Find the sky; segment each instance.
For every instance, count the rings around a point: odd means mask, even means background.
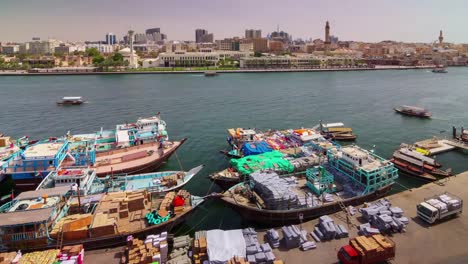
[[[148,28],[158,27],[172,40],[195,40],[195,29],[202,28],[214,34],[215,39],[236,36],[244,36],[245,29],[261,29],[263,36],[279,28],[291,34],[295,38],[309,39],[324,38],[325,21],[330,21],[332,35],[338,36],[340,40],[349,40],[375,42],[386,40],[410,42],[433,42],[438,38],[439,30],[444,30],[445,41],[456,43],[468,43],[468,0],[462,0],[291,0],[131,0],[0,0],[0,41],[29,41],[34,36],[42,39],[53,38],[67,41],[104,40],[106,32],[116,33],[118,39],[122,39],[128,30],[132,29],[138,33]]]

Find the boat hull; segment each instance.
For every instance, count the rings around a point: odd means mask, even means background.
[[[235,178],[219,177],[215,177],[209,176],[210,180],[211,180],[219,186],[224,190],[228,190],[229,189],[242,181],[244,177],[242,176],[239,178]]]
[[[178,146],[165,153],[160,157],[149,162],[141,165],[135,166],[129,166],[123,169],[119,170],[98,170],[97,175],[99,177],[104,177],[113,174],[113,173],[118,174],[125,173],[130,175],[135,174],[154,172],[162,166],[175,152],[179,148],[183,145],[187,138],[185,138],[180,141]]]
[[[420,114],[410,113],[397,108],[394,108],[394,110],[398,113],[402,114],[403,115],[416,117],[423,118],[431,118],[431,114]]]
[[[162,224],[150,226],[135,232],[129,232],[102,237],[90,238],[79,240],[64,240],[61,246],[68,246],[82,244],[86,250],[92,250],[127,245],[127,237],[131,235],[136,238],[144,240],[148,235],[160,233],[165,231],[170,232],[175,227],[183,222],[197,207],[196,206],[180,215],[173,218]],[[17,241],[16,243],[8,244],[3,243],[7,248],[8,251],[15,251],[20,250],[24,252],[39,251],[39,250],[54,249],[57,247],[56,243],[48,243],[51,241],[46,238],[41,238],[39,239],[25,240]]]
[[[341,210],[340,205],[336,202],[324,205],[314,208],[307,208],[291,210],[265,210],[251,207],[237,203],[231,199],[226,197],[221,197],[221,200],[238,212],[244,219],[250,221],[270,226],[277,226],[295,224],[300,223],[299,216],[301,213],[303,216],[303,221],[305,221],[319,217],[323,215],[334,213]],[[388,185],[372,193],[361,196],[348,199],[342,201],[345,206],[350,206],[348,205],[356,206],[366,202],[375,200],[385,196],[391,191],[393,185]]]

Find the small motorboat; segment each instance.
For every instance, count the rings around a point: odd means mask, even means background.
[[[81,96],[78,96],[74,97],[63,97],[59,102],[58,100],[57,105],[80,105],[84,103],[84,101],[82,97]]]
[[[398,107],[394,108],[395,111],[401,114],[410,116],[414,116],[422,118],[430,118],[432,115],[432,113],[425,109],[420,107],[403,105],[403,106]]]
[[[448,73],[447,69],[445,68],[447,67],[442,66],[438,66],[436,67],[431,71],[434,73]]]
[[[219,74],[215,71],[209,70],[211,71],[205,71],[204,74],[206,77],[213,77],[218,75]]]

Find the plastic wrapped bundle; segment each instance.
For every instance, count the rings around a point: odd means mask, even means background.
[[[288,249],[296,248],[300,246],[300,236],[290,227],[292,226],[284,226],[283,228],[282,226],[283,238],[283,242],[284,246]]]
[[[266,240],[271,244],[269,245],[273,248],[278,248],[280,244],[280,240],[279,235],[277,231],[273,229],[271,229],[267,231],[266,236]]]

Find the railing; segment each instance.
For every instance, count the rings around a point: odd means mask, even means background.
[[[25,232],[9,234],[5,234],[1,236],[2,242],[13,241],[29,240],[38,238],[45,237],[46,235],[44,231],[32,231],[28,232]]]

